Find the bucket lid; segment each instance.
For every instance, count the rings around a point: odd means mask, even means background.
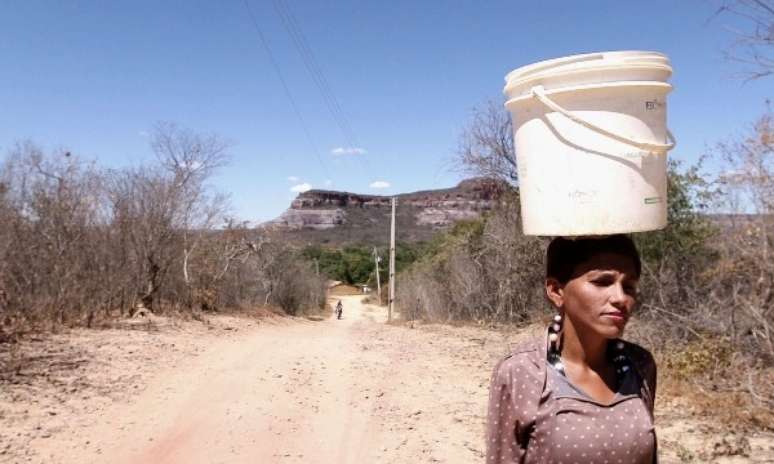
[[[539,62],[518,68],[506,75],[504,92],[508,99],[516,98],[528,94],[534,86],[541,85],[548,91],[569,87],[625,81],[655,81],[666,82],[672,74],[669,58],[665,54],[651,51],[612,51],[568,56]]]

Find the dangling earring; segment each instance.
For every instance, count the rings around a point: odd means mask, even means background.
[[[553,320],[549,328],[549,340],[551,343],[552,347],[558,351],[559,345],[559,340],[562,329],[562,322],[563,320],[562,315],[558,314],[553,317]]]
[[[625,345],[623,341],[617,340],[614,345],[615,351],[613,359],[613,363],[617,373],[621,376],[631,369],[630,362],[628,358],[625,353]]]
[[[560,342],[562,327],[562,323],[563,319],[561,314],[559,314],[554,316],[553,320],[549,327],[549,342],[550,346],[548,355],[549,361],[558,371],[562,372],[564,371],[564,367],[561,361],[560,352]]]

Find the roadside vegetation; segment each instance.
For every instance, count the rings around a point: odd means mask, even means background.
[[[110,169],[65,150],[46,152],[31,141],[18,143],[0,162],[0,344],[14,344],[27,333],[80,326],[95,327],[138,314],[177,315],[196,318],[205,313],[277,308],[291,315],[324,307],[327,279],[376,287],[373,247],[361,246],[293,248],[230,216],[228,197],[212,188],[212,176],[228,162],[229,143],[216,135],[196,133],[167,122],[154,127],[150,138],[155,160],[142,165]],[[723,169],[710,175],[697,165],[669,164],[669,225],[665,230],[635,235],[643,260],[640,302],[630,335],[657,353],[664,391],[693,398],[701,413],[774,431],[774,115],[769,105],[744,133],[717,144],[707,155]],[[491,102],[476,109],[461,136],[456,159],[459,170],[465,174],[497,179],[512,187],[502,198],[499,206],[479,220],[464,221],[428,241],[413,244],[399,243],[396,255],[398,309],[406,320],[471,323],[492,326],[524,326],[550,318],[542,287],[546,240],[521,234],[517,171],[509,117],[500,102]],[[750,18],[755,26],[728,50],[729,57],[746,65],[746,79],[770,79],[774,71],[771,57],[774,10],[768,1],[724,1],[718,13]],[[384,292],[388,278],[388,249],[380,247],[380,278]]]
[[[669,202],[668,207],[669,225],[665,230],[633,235],[643,256],[640,302],[632,336],[656,351],[662,362],[662,374],[683,386],[676,389],[720,396],[728,407],[714,409],[716,414],[733,416],[744,422],[774,428],[774,263],[774,116],[769,108],[744,135],[718,145],[711,154],[725,166],[721,174],[712,176],[702,171],[701,164],[687,166],[671,161],[668,173]],[[508,125],[508,115],[492,104],[474,114],[473,127],[464,133],[459,158],[460,166],[472,173],[497,173],[515,187],[496,210],[479,220],[461,223],[432,242],[424,255],[398,276],[398,300],[403,318],[433,321],[469,321],[481,324],[507,324],[524,325],[549,318],[550,310],[543,296],[544,255],[548,240],[521,234],[515,161],[494,159],[513,156],[512,146],[501,146],[500,128]]]
[[[371,287],[376,287],[376,264],[374,256],[374,247],[355,245],[336,247],[316,245],[309,245],[302,250],[301,255],[319,269],[319,273],[329,279],[352,285],[362,284]],[[407,243],[396,244],[396,273],[406,268],[427,252],[429,245],[425,242]],[[377,254],[380,258],[379,265],[379,280],[382,285],[386,285],[389,279],[389,248],[385,247],[376,248]]]
[[[316,308],[324,304],[324,283],[297,252],[269,240],[251,228],[230,218],[227,198],[210,187],[211,176],[228,161],[228,143],[217,136],[200,134],[164,122],[155,127],[151,139],[155,162],[118,169],[106,169],[67,151],[44,152],[32,142],[21,142],[8,153],[0,166],[0,340],[12,340],[25,331],[55,329],[65,326],[92,326],[141,311],[157,314],[179,313],[193,315],[206,312],[274,306],[293,314],[304,308]]]
[[[768,100],[761,115],[743,133],[717,143],[693,166],[670,161],[668,173],[668,228],[635,236],[643,261],[639,306],[627,336],[651,348],[659,359],[662,398],[683,398],[693,413],[714,417],[718,424],[732,424],[774,430],[774,195],[774,115]],[[547,323],[550,313],[542,288],[546,239],[523,236],[519,221],[518,176],[509,115],[497,101],[476,108],[461,135],[455,160],[457,168],[465,174],[498,178],[512,185],[513,191],[498,208],[480,220],[460,224],[437,239],[437,245],[398,276],[398,300],[403,318],[433,321],[464,321],[505,327],[539,321]],[[770,79],[774,69],[771,58],[774,11],[769,2],[732,0],[720,2],[717,16],[734,16],[748,22],[749,29],[737,31],[739,39],[725,51],[728,59],[746,68],[740,77],[747,80]],[[710,161],[716,167],[711,174],[701,167]]]

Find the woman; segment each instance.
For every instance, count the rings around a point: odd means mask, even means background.
[[[491,383],[487,432],[487,464],[518,463],[592,463],[650,464],[656,461],[656,438],[653,423],[653,409],[656,384],[656,368],[651,354],[637,345],[620,340],[635,303],[641,268],[639,255],[631,239],[622,234],[602,238],[554,239],[548,247],[545,286],[546,295],[558,312],[545,336],[522,344],[496,366]]]

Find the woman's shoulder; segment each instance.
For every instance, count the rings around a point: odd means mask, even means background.
[[[525,377],[532,373],[539,374],[544,367],[542,356],[541,343],[545,343],[538,337],[534,337],[519,343],[513,346],[506,355],[500,358],[495,367],[494,373],[496,377],[502,378]]]

